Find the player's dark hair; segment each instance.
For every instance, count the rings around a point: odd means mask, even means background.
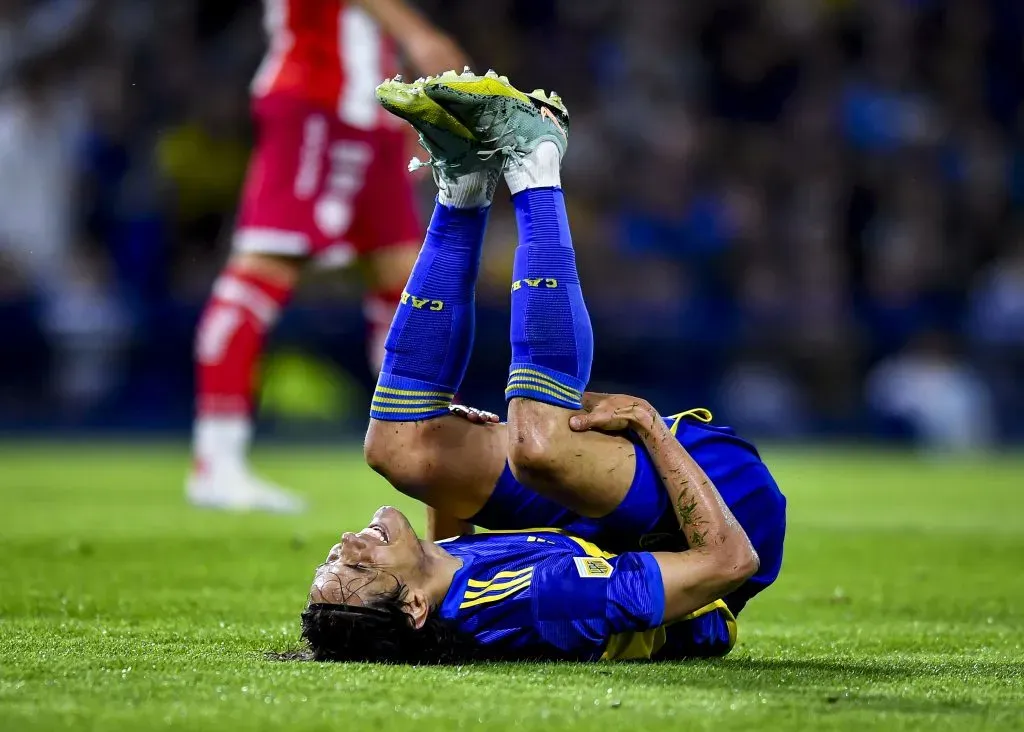
[[[449,622],[439,617],[434,607],[421,628],[416,628],[410,615],[405,612],[406,587],[400,584],[393,590],[374,597],[371,604],[358,606],[346,604],[310,603],[301,614],[302,637],[309,647],[313,660],[345,662],[366,661],[400,664],[439,664],[462,663],[483,658],[482,646],[470,635],[460,632]]]

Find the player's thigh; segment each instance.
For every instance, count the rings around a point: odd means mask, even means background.
[[[375,133],[350,127],[340,122],[333,111],[293,99],[266,97],[253,106],[259,136],[243,193],[234,242],[235,252],[272,254],[310,258],[324,264],[344,264],[351,260],[354,249],[351,239],[357,227],[358,203],[375,160]]]
[[[423,226],[417,207],[412,181],[406,168],[404,138],[400,133],[389,130],[378,130],[373,137],[374,164],[367,170],[364,184],[355,201],[354,217],[349,239],[357,252],[368,287],[376,292],[401,292],[415,262],[423,236]]]
[[[498,424],[478,425],[454,416],[443,416],[435,419],[413,422],[394,422],[371,419],[364,444],[364,452],[368,464],[387,479],[396,489],[456,518],[469,519],[478,513],[489,500],[505,466],[505,426]]]
[[[630,441],[620,436],[593,432],[574,433],[567,425],[573,411],[527,399],[516,398],[510,401],[508,407],[508,458],[515,477],[532,490],[585,517],[602,517],[611,513],[623,502],[630,490],[636,468],[637,450]]]
[[[253,113],[257,134],[257,142],[252,153],[241,197],[233,240],[233,252],[236,259],[251,255],[275,257],[307,258],[314,255],[322,239],[314,223],[314,204],[321,185],[323,158],[330,121],[327,114],[299,101],[282,98],[267,98],[254,102]]]

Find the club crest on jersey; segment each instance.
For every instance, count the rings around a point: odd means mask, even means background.
[[[575,557],[574,560],[579,576],[585,578],[605,578],[610,577],[614,568],[607,560],[599,557]]]

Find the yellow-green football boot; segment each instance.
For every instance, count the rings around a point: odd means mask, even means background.
[[[544,141],[553,141],[562,157],[567,147],[569,129],[569,113],[559,96],[553,92],[547,95],[541,88],[527,94],[513,87],[506,78],[491,70],[482,76],[477,76],[466,70],[461,74],[451,71],[425,81],[424,88],[426,95],[451,114],[483,144],[490,150],[500,153],[509,161],[518,161]]]
[[[485,170],[499,173],[502,161],[493,159],[493,154],[458,120],[424,93],[426,80],[420,79],[412,83],[403,83],[400,76],[385,81],[376,88],[376,95],[379,102],[387,111],[408,122],[418,131],[420,144],[429,155],[429,160],[423,161],[414,157],[409,164],[410,171],[425,166],[431,167],[439,184],[453,182],[465,174]]]

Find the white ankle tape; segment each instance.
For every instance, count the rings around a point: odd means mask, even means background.
[[[466,174],[453,181],[448,181],[444,186],[439,188],[438,197],[438,202],[444,205],[459,208],[479,208],[491,205],[496,187],[498,175],[498,170],[481,170]]]
[[[505,179],[510,191],[513,195],[528,188],[551,187],[560,187],[560,168],[561,160],[557,146],[552,141],[543,141],[531,152],[522,158],[520,162],[511,161],[505,171]]]

